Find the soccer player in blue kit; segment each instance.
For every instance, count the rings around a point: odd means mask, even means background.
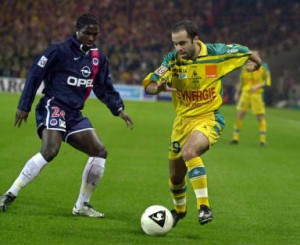
[[[42,141],[41,151],[28,160],[18,177],[4,195],[0,196],[0,210],[5,211],[18,195],[21,189],[28,185],[40,172],[58,153],[62,142],[65,141],[73,147],[89,156],[83,172],[81,186],[78,198],[72,211],[74,216],[85,216],[97,218],[103,218],[104,214],[95,210],[90,203],[90,199],[104,172],[107,155],[107,150],[99,138],[89,119],[83,116],[81,111],[87,98],[92,89],[99,100],[107,106],[113,115],[118,116],[132,129],[133,125],[132,119],[124,110],[124,104],[119,94],[113,86],[107,57],[96,48],[95,44],[99,30],[99,22],[95,16],[88,13],[80,16],[76,23],[76,33],[64,42],[50,46],[33,65],[27,76],[25,86],[19,101],[15,119],[15,126],[21,127],[22,122],[26,122],[38,88],[44,80],[43,96],[36,107],[36,114],[37,132]]]

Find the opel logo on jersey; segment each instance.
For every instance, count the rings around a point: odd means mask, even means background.
[[[91,73],[91,71],[89,67],[88,66],[84,66],[81,70],[83,76],[85,77],[89,77]]]

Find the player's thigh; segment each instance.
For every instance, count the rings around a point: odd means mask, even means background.
[[[87,129],[85,130],[79,131],[68,136],[67,143],[68,143],[73,147],[78,150],[85,153],[90,156],[95,156],[105,158],[107,157],[107,152],[105,147],[101,141],[98,135],[94,129]]]
[[[202,155],[203,153],[209,149],[210,143],[209,138],[208,138],[211,133],[205,133],[198,130],[196,130],[192,132],[184,144],[182,148],[182,156],[185,161],[187,161],[198,156]]]
[[[244,91],[241,95],[241,96],[237,104],[237,110],[242,111],[246,111],[251,107],[250,94],[245,92]]]
[[[257,115],[260,114],[265,114],[265,104],[263,100],[263,98],[261,94],[254,94],[251,98],[252,110],[253,114]]]
[[[178,115],[174,120],[169,151],[169,159],[177,159],[181,157],[186,161],[194,157],[199,156],[205,152],[209,147],[217,142],[217,140],[222,133],[225,125],[224,117],[220,113],[216,112],[212,112],[205,115],[201,115],[197,117],[191,118],[182,118]]]
[[[62,136],[63,132],[58,130],[49,130],[46,128],[44,128],[41,132],[42,144],[41,149],[41,153],[45,159],[46,160],[49,162],[58,154],[61,144],[62,140]]]

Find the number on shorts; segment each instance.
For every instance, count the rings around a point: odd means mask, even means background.
[[[65,112],[64,110],[60,110],[60,108],[56,106],[53,106],[52,108],[53,110],[52,117],[61,117],[64,121],[65,119]]]
[[[170,150],[174,152],[175,153],[179,153],[181,150],[180,142],[176,141],[174,141],[170,143]]]

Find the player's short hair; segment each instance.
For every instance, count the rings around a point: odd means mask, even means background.
[[[98,20],[94,15],[90,13],[85,13],[87,14],[84,14],[79,17],[78,18],[76,24],[76,28],[79,29],[79,30],[88,25],[97,25],[97,26],[99,25],[99,21]]]
[[[176,33],[180,31],[185,30],[187,31],[188,37],[190,37],[192,39],[196,36],[198,36],[198,29],[197,25],[193,22],[189,20],[183,20],[174,24],[172,28],[172,33]]]

